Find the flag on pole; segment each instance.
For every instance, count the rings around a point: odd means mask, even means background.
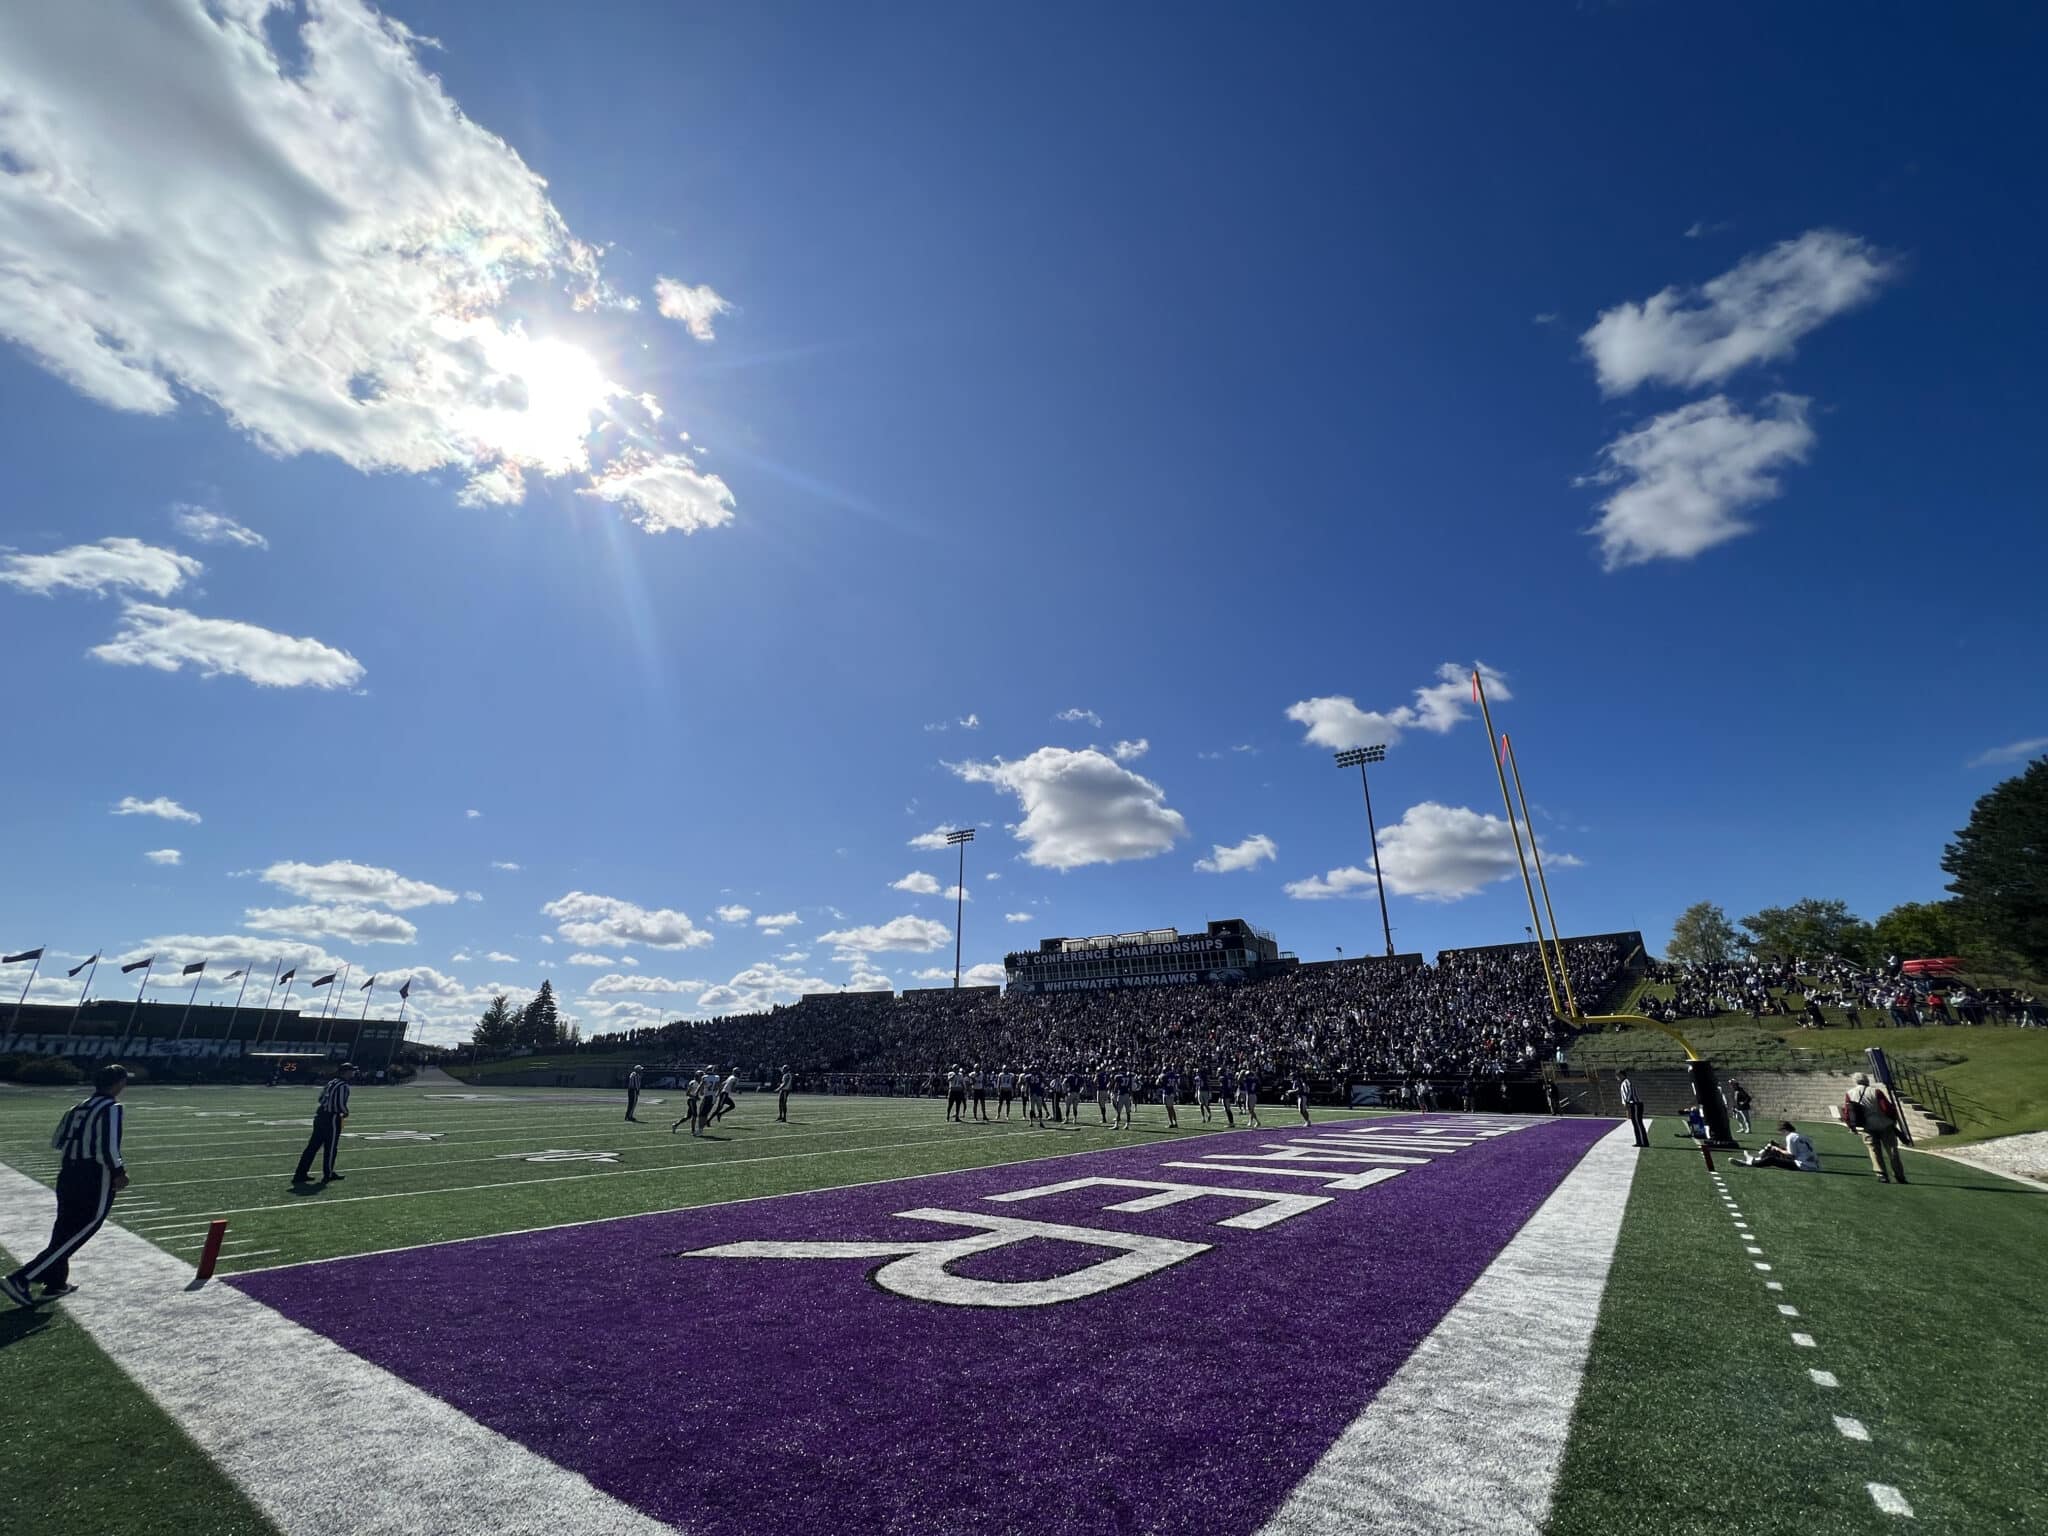
[[[1476,668],[1471,676],[1473,701],[1476,705],[1481,702],[1480,675]]]
[[[309,983],[311,988],[318,988],[328,986],[336,980],[338,973],[329,973]]]
[[[35,961],[40,959],[44,953],[44,948],[40,947],[34,949],[12,954],[0,956],[0,964],[11,964],[23,961]]]
[[[239,969],[227,976],[224,980],[230,982],[247,975],[246,969]]]
[[[1508,733],[1503,731],[1498,755],[1500,762],[1505,763],[1510,750]]]
[[[359,987],[359,990],[368,990],[375,985],[376,976],[373,974],[368,980]]]
[[[207,961],[202,961],[185,965],[180,972],[181,976],[188,976],[203,973],[206,967]]]
[[[153,957],[148,957],[143,960],[120,966],[121,974],[127,974],[153,965]]]
[[[96,953],[68,970],[67,975],[72,978],[76,978],[78,974],[89,966],[96,964],[101,956]]]
[[[411,982],[409,977],[408,980],[402,984],[399,990],[399,995],[402,1001],[410,998],[409,996]]]
[[[280,984],[291,982],[296,973],[294,969],[287,971],[281,976],[274,980],[273,986]]]

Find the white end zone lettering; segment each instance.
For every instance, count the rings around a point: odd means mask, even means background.
[[[805,1259],[891,1259],[872,1274],[876,1284],[898,1295],[947,1305],[983,1307],[1045,1306],[1081,1299],[1148,1276],[1208,1250],[1211,1245],[1076,1226],[935,1209],[919,1209],[897,1213],[900,1218],[973,1228],[976,1235],[928,1241],[833,1242],[829,1241],[745,1241],[682,1253],[677,1257]],[[969,1256],[1035,1239],[1050,1239],[1116,1251],[1115,1255],[1053,1279],[1013,1282],[984,1280],[953,1274],[948,1266]]]
[[[547,1149],[539,1152],[498,1154],[495,1160],[520,1160],[530,1163],[553,1163],[583,1161],[613,1163],[620,1160],[621,1154],[617,1151],[573,1149]]]
[[[1241,1213],[1221,1219],[1215,1225],[1246,1230],[1261,1230],[1331,1202],[1331,1197],[1275,1193],[1252,1189],[1109,1177],[1086,1177],[983,1198],[996,1202],[1015,1202],[1094,1187],[1113,1187],[1154,1192],[1104,1207],[1108,1210],[1123,1213],[1144,1213],[1208,1195],[1257,1202],[1263,1209]]]

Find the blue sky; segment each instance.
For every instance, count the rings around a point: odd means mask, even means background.
[[[2038,354],[2043,23],[2036,13],[1651,6],[1228,7],[322,6],[310,13],[244,4],[133,6],[119,25],[26,6],[0,28],[0,434],[10,469],[0,533],[0,647],[9,660],[0,927],[9,949],[325,964],[414,981],[434,1030],[452,1035],[493,991],[553,983],[587,1030],[788,1000],[814,986],[921,985],[951,968],[952,856],[915,838],[969,823],[967,964],[1041,938],[1248,916],[1306,958],[1378,947],[1359,793],[1330,748],[1390,740],[1374,786],[1400,949],[1516,939],[1525,920],[1464,668],[1497,670],[1569,931],[1667,927],[1683,905],[1840,896],[1865,913],[1941,894],[1940,851],[1976,797],[2045,743]]]

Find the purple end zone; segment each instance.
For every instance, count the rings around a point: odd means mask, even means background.
[[[1201,1138],[293,1267],[236,1278],[239,1288],[655,1516],[706,1536],[755,1531],[1254,1532],[1610,1124],[1564,1119],[1528,1124],[1360,1191],[1327,1191],[1316,1180],[1164,1167],[1294,1139],[1300,1127]],[[1018,1308],[951,1305],[894,1294],[870,1278],[886,1258],[680,1258],[678,1254],[739,1241],[926,1242],[971,1234],[896,1213],[939,1209],[1183,1240],[1208,1249],[1127,1284],[1059,1304]],[[1216,1225],[1255,1206],[1209,1197],[1135,1214],[1102,1208],[1145,1192],[1097,1187],[1008,1204],[984,1198],[1091,1175],[1331,1196],[1330,1203],[1257,1231]],[[1101,1248],[1038,1239],[956,1261],[953,1274],[997,1282],[1055,1278],[1113,1255]],[[1455,1116],[1362,1124],[1470,1127]],[[1334,1177],[1358,1167],[1313,1164]]]

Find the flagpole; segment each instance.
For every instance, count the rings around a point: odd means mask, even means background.
[[[262,1027],[267,1020],[268,1011],[275,992],[277,982],[283,971],[281,958],[274,963],[273,978],[267,990],[263,1008],[259,1015],[259,1022],[253,1037],[251,1047],[252,1053],[260,1043]]]
[[[286,980],[284,996],[280,1001],[279,1008],[280,1015],[279,1022],[274,1031],[273,1046],[281,1036],[283,1016],[288,1009],[289,995],[295,980],[295,966],[292,975]]]
[[[232,1042],[238,1021],[239,1010],[248,985],[249,975],[249,967],[245,965],[242,971],[242,985],[238,993],[237,1001],[231,1014],[230,1026],[225,1038],[228,1042]]]
[[[375,978],[373,976],[370,982],[364,988],[366,995],[362,1011],[359,1015],[359,1024],[366,1019],[368,1007],[372,998]]]
[[[191,992],[188,997],[188,1004],[181,1017],[180,1025],[174,1039],[174,1043],[182,1040],[192,1007],[195,1001],[198,987],[203,979],[205,962],[201,961],[199,971],[195,973]]]
[[[96,973],[98,954],[96,953],[91,962],[87,980],[82,989],[67,1027],[66,1036],[67,1040],[71,1038]]]
[[[142,978],[121,1045],[121,1053],[126,1055],[126,1048],[132,1037],[142,997],[153,967],[153,956],[144,962],[142,970]]]
[[[39,969],[42,950],[38,949],[28,978],[14,1008],[10,1026],[11,1031],[18,1030],[20,1011]]]
[[[345,962],[338,989],[331,983],[326,1005],[323,1009],[321,1026],[317,1042],[322,1046],[322,1054],[325,1055],[331,1045],[330,1026],[335,1012],[334,999],[337,993],[345,988],[348,981],[352,963]]]

